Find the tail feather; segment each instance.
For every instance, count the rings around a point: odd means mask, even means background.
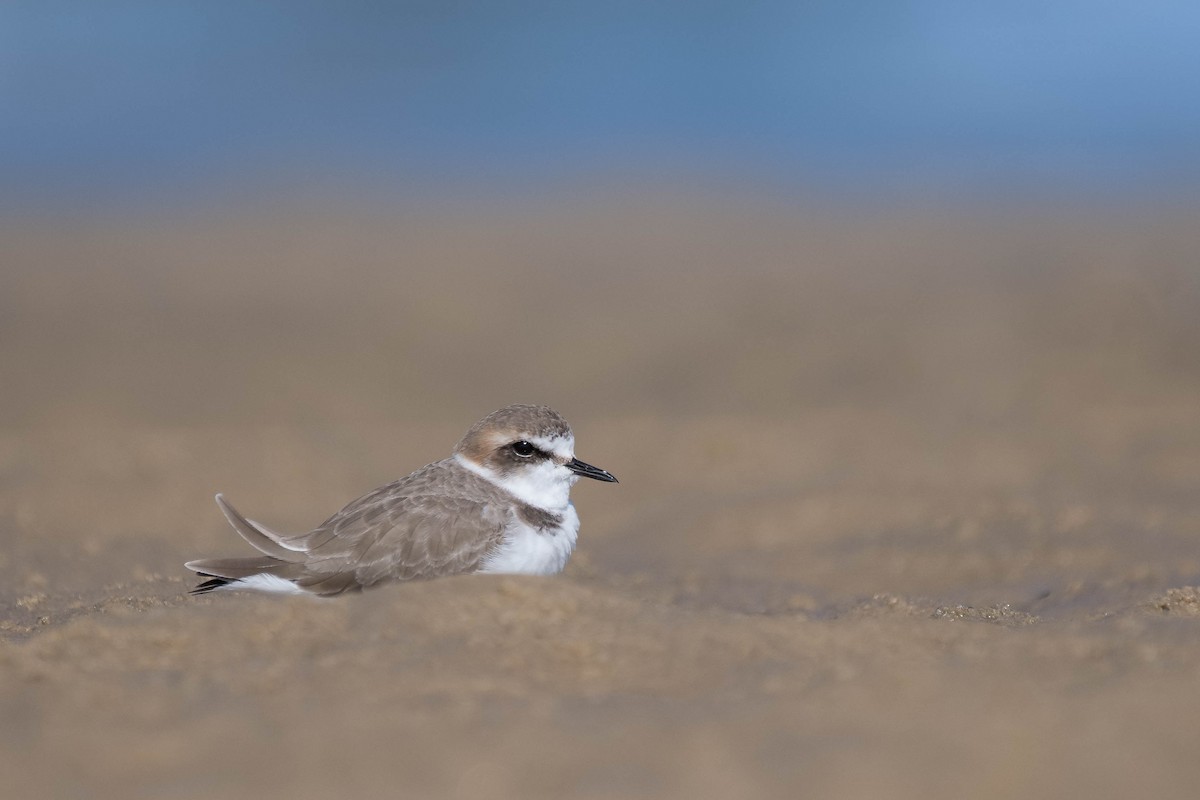
[[[303,575],[305,552],[297,543],[306,537],[287,537],[244,517],[218,493],[216,501],[232,527],[251,545],[263,555],[257,557],[201,559],[188,562],[184,565],[206,579],[191,590],[191,594],[203,594],[226,587],[235,588],[250,588],[274,592],[304,592],[302,588],[296,585],[296,580]]]
[[[304,553],[282,543],[284,536],[268,528],[244,517],[229,503],[224,498],[222,494],[217,494],[215,499],[230,524],[250,545],[264,554],[280,561],[295,563],[303,561]]]
[[[293,577],[290,573],[297,572],[296,565],[270,557],[259,556],[243,558],[218,558],[193,560],[186,563],[185,567],[202,575],[232,579],[238,579],[264,573],[278,575],[282,577]]]
[[[214,577],[199,584],[188,592],[195,595],[205,594],[228,585],[236,581],[224,578]]]
[[[226,558],[204,559],[187,562],[185,567],[208,579],[191,589],[191,594],[203,594],[247,579],[268,576],[285,581],[292,581],[302,573],[302,566],[269,557],[251,557],[247,558]]]

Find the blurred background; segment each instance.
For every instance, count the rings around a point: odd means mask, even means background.
[[[3,115],[0,162],[7,208],[24,212],[193,207],[207,200],[256,197],[283,190],[425,201],[482,193],[503,196],[585,185],[733,184],[786,197],[900,201],[909,197],[975,199],[1001,193],[1120,197],[1193,188],[1197,177],[1200,116],[1194,46],[1200,15],[1190,2],[965,4],[949,2],[839,3],[453,3],[11,2],[0,11]]]
[[[1200,14],[1188,3],[725,3],[681,4],[16,2],[0,7],[0,212],[5,223],[2,309],[9,325],[6,358],[36,387],[4,404],[9,417],[110,398],[110,408],[171,416],[251,401],[265,415],[296,413],[353,380],[362,382],[312,413],[333,414],[347,402],[387,412],[396,401],[459,418],[489,407],[462,399],[472,389],[499,400],[528,395],[617,409],[795,407],[849,384],[885,395],[929,349],[886,321],[908,291],[950,316],[1020,337],[1020,321],[994,303],[982,316],[923,287],[1018,281],[1069,261],[1123,301],[1134,279],[1190,323],[1193,198],[1200,179],[1200,72],[1193,52]],[[50,314],[82,326],[69,357],[22,362],[16,320]],[[865,298],[848,330],[828,319],[830,281]],[[173,375],[182,346],[205,367]],[[1104,327],[1131,342],[1123,308]],[[717,344],[730,349],[724,370],[708,369]],[[248,348],[264,363],[240,366],[227,358]],[[861,337],[863,365],[838,349]],[[1061,250],[1094,248],[1084,260]]]
[[[1200,550],[1200,8],[1185,2],[572,3],[20,2],[0,3],[0,670],[0,768],[21,796],[205,797],[243,793],[300,798],[343,792],[478,797],[1038,797],[1191,797],[1198,779]],[[284,530],[310,527],[359,494],[442,456],[475,419],[509,402],[551,403],[575,425],[580,457],[617,473],[621,485],[577,487],[581,544],[565,574],[551,581],[482,578],[408,585],[327,604],[242,596],[187,598],[183,560],[240,552],[210,498],[223,490],[249,515]]]

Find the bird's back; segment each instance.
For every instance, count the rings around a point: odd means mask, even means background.
[[[293,544],[303,546],[305,556],[303,573],[295,579],[299,587],[321,591],[345,582],[340,591],[388,582],[427,579],[477,570],[490,551],[501,543],[511,515],[513,497],[460,465],[451,458],[428,465],[353,501]]]

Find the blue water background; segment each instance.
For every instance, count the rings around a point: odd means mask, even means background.
[[[1188,189],[1200,178],[1200,4],[1180,1],[940,2],[400,2],[104,2],[55,0],[0,3],[0,186],[6,206],[52,207],[111,202],[155,203],[219,186],[340,181],[418,195],[439,186],[522,187],[606,176],[650,182],[700,176],[772,186],[785,191],[989,191],[1066,186],[1082,193]]]

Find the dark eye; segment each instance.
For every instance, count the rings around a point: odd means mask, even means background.
[[[532,456],[536,449],[532,444],[523,440],[513,443],[511,446],[513,451],[519,456],[524,457],[528,457]]]

